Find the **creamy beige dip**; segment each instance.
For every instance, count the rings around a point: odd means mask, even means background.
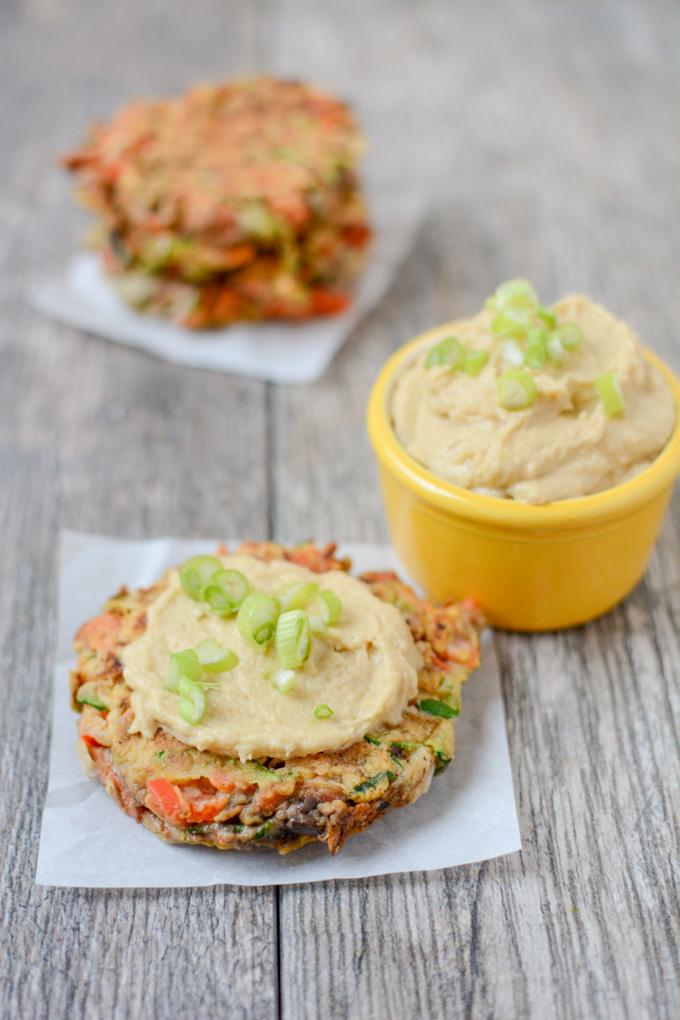
[[[159,726],[189,745],[242,758],[269,756],[284,758],[344,747],[358,740],[380,724],[397,724],[415,691],[421,658],[401,612],[375,597],[364,583],[339,570],[319,575],[287,561],[265,562],[249,556],[235,555],[220,557],[225,566],[243,572],[254,589],[270,594],[295,581],[313,581],[338,595],[344,608],[337,624],[314,636],[309,659],[298,672],[295,689],[282,695],[271,681],[278,668],[272,647],[266,654],[251,647],[240,634],[234,617],[220,618],[183,592],[177,570],[168,571],[162,591],[149,608],[145,633],[123,651],[124,679],[133,692],[134,730],[151,739]],[[236,652],[240,662],[232,671],[217,675],[219,689],[207,691],[207,709],[198,725],[189,724],[180,716],[178,696],[163,688],[171,652],[195,647],[204,638],[213,638]],[[319,703],[334,709],[331,718],[316,719],[313,713]]]
[[[549,365],[532,373],[539,393],[535,403],[524,411],[507,411],[497,404],[497,377],[509,367],[503,356],[503,343],[489,331],[494,313],[486,310],[472,318],[452,323],[438,339],[454,334],[466,347],[489,352],[489,362],[475,379],[442,366],[424,367],[429,346],[422,349],[396,379],[391,398],[391,416],[396,435],[409,454],[440,478],[470,490],[533,504],[583,496],[615,486],[641,471],[662,451],[675,424],[674,398],[659,373],[645,361],[634,330],[583,295],[569,295],[553,306],[559,322],[570,321],[580,325],[585,340],[560,366]],[[624,414],[608,419],[593,385],[594,377],[611,370],[616,374],[626,404]]]

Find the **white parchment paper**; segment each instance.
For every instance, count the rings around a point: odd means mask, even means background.
[[[215,550],[216,541],[156,540],[136,541],[64,532],[60,547],[58,648],[54,679],[54,708],[48,791],[43,817],[36,881],[43,885],[90,887],[174,887],[228,884],[263,886],[437,869],[493,858],[521,849],[497,665],[490,633],[483,641],[483,664],[465,686],[462,709],[456,725],[456,757],[446,771],[434,779],[430,791],[411,807],[390,812],[361,835],[350,839],[334,858],[320,845],[311,845],[282,858],[274,852],[227,853],[208,848],[166,845],[123,813],[97,782],[86,778],[76,751],[76,716],[69,707],[68,670],[73,665],[72,638],[79,625],[100,610],[103,601],[124,583],[131,587],[150,584],[168,567],[195,553]],[[354,570],[401,569],[392,549],[388,546],[347,544],[340,548],[353,557]]]
[[[78,254],[67,263],[65,269],[32,289],[31,298],[38,308],[53,318],[112,341],[137,348],[177,364],[226,372],[281,383],[309,383],[319,378],[360,319],[381,301],[412,244],[425,211],[424,201],[417,195],[397,195],[376,190],[370,205],[377,238],[366,268],[357,280],[353,305],[342,315],[318,319],[302,324],[238,324],[224,329],[195,332],[170,324],[160,318],[137,313],[122,302],[100,268],[99,258],[92,254]]]

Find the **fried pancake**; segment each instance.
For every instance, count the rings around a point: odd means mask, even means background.
[[[134,718],[120,660],[121,650],[145,631],[147,609],[162,589],[163,579],[150,588],[133,591],[122,590],[107,602],[104,613],[84,624],[76,635],[77,666],[71,675],[72,706],[79,714],[79,751],[89,774],[94,775],[127,813],[166,841],[241,850],[270,847],[284,854],[315,840],[325,842],[331,854],[337,852],[350,835],[360,832],[390,809],[411,804],[428,789],[434,773],[443,771],[454,757],[454,722],[460,708],[460,688],[478,663],[481,616],[471,601],[435,606],[420,598],[391,572],[366,574],[361,577],[375,596],[395,605],[404,615],[423,660],[417,692],[398,725],[367,734],[363,740],[342,750],[286,759],[241,760],[191,748],[159,728],[151,740],[129,731]],[[310,543],[290,549],[273,543],[246,543],[239,551],[265,559],[284,558],[318,572],[350,568],[349,561],[336,558],[334,544],[320,548]]]
[[[361,267],[371,233],[355,170],[363,144],[347,105],[302,83],[263,77],[194,88],[179,97],[162,101],[138,101],[122,109],[109,123],[96,125],[81,148],[63,158],[64,165],[77,176],[79,198],[100,220],[95,242],[110,273],[120,281],[122,296],[136,307],[161,313],[194,328],[220,325],[236,319],[301,318],[340,311],[349,302],[348,280]]]

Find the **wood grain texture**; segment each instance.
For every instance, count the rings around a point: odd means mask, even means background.
[[[524,847],[522,855],[450,871],[271,890],[101,891],[40,890],[33,883],[48,744],[49,678],[54,635],[55,544],[59,526],[130,535],[240,534],[380,540],[386,535],[362,413],[372,378],[388,353],[416,331],[475,308],[499,280],[522,271],[549,297],[582,287],[627,318],[679,369],[680,263],[680,8],[669,0],[458,2],[268,0],[204,1],[190,14],[178,0],[93,5],[81,0],[34,0],[0,8],[0,83],[4,97],[0,178],[0,677],[0,838],[2,1014],[12,1017],[127,1017],[362,1018],[675,1018],[680,1012],[679,830],[680,796],[680,503],[676,497],[646,580],[620,609],[584,629],[536,638],[497,635]],[[43,320],[25,304],[28,279],[55,266],[73,246],[80,221],[53,157],[78,139],[85,124],[136,94],[170,92],[192,81],[265,68],[315,79],[355,101],[370,138],[368,170],[388,181],[405,180],[431,195],[430,216],[388,299],[365,320],[317,387],[283,389],[170,366]]]
[[[389,302],[364,324],[311,395],[289,388],[274,394],[277,527],[282,535],[322,534],[378,538],[384,535],[372,458],[362,425],[366,394],[377,368],[393,348],[426,326],[475,309],[497,281],[522,271],[550,295],[583,287],[626,316],[677,365],[680,353],[674,326],[680,311],[672,270],[680,253],[677,221],[679,70],[668,41],[680,33],[680,11],[633,4],[568,5],[519,3],[511,6],[419,4],[417,17],[406,4],[345,4],[343,26],[320,4],[285,3],[290,30],[275,40],[275,63],[284,70],[296,68],[358,94],[376,143],[394,147],[432,198],[431,216]],[[678,767],[680,573],[677,500],[647,580],[621,610],[583,630],[533,639],[497,635],[524,846],[522,855],[432,875],[415,875],[281,890],[283,1017],[318,1017],[329,1003],[332,1016],[359,1018],[430,1017],[673,1017],[679,1011],[678,870],[680,789]]]
[[[77,222],[66,181],[54,163],[55,155],[77,141],[87,123],[138,92],[164,92],[205,76],[249,69],[255,53],[253,7],[233,5],[227,17],[219,3],[202,4],[203,19],[183,18],[179,4],[107,5],[29,3],[9,17],[2,48],[3,94],[13,96],[16,106],[3,126],[0,358],[0,513],[2,709],[0,713],[0,808],[2,905],[0,927],[0,1015],[15,1018],[196,1018],[218,1015],[265,1020],[277,1014],[276,896],[272,890],[219,889],[106,892],[38,888],[33,883],[49,743],[50,681],[54,629],[56,542],[59,526],[131,536],[266,534],[268,523],[266,391],[262,384],[176,368],[48,322],[27,307],[23,293],[31,275],[58,265],[75,243]]]

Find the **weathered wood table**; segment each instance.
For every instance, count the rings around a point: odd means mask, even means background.
[[[95,892],[38,888],[33,881],[49,744],[50,680],[55,624],[55,544],[60,526],[131,536],[162,534],[383,539],[386,533],[362,414],[370,382],[388,353],[420,329],[475,308],[500,280],[519,273],[530,276],[549,299],[581,287],[632,321],[648,342],[680,368],[680,7],[671,1],[485,2],[270,0],[94,4],[81,0],[25,0],[0,10],[2,122],[0,213],[0,614],[2,695],[0,713],[2,926],[0,1014],[13,1018],[354,1018],[668,1018],[680,1016],[678,886],[680,602],[680,503],[676,499],[646,580],[621,608],[586,629],[534,638],[497,634],[524,846],[521,855],[451,871],[282,889]],[[86,123],[135,95],[172,92],[194,81],[262,69],[316,79],[357,102],[371,144],[369,164],[428,192],[432,211],[398,282],[380,308],[363,323],[318,386],[286,389],[171,366],[46,321],[24,298],[29,279],[60,264],[74,247],[80,222],[54,156],[79,139]]]

